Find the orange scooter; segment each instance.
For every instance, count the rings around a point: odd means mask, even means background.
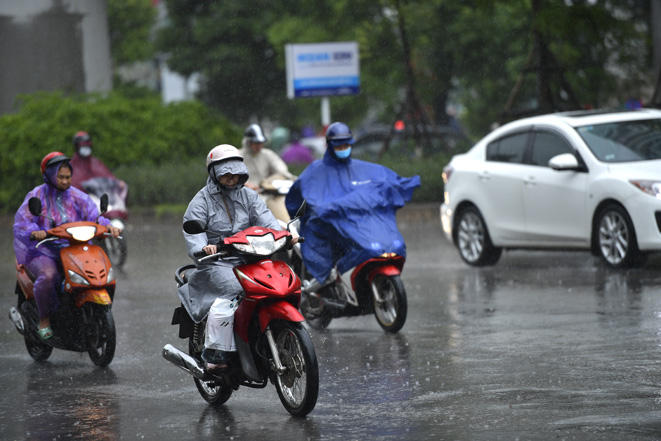
[[[116,341],[115,325],[111,310],[116,285],[112,263],[101,247],[90,243],[91,239],[100,239],[110,234],[107,227],[94,222],[81,221],[62,224],[47,231],[47,237],[38,243],[37,247],[48,241],[67,239],[70,244],[60,250],[61,265],[60,269],[63,277],[63,282],[58,292],[60,303],[58,311],[51,316],[51,326],[54,331],[54,336],[47,340],[41,339],[38,334],[39,317],[33,291],[34,277],[24,265],[16,263],[17,278],[16,291],[18,297],[18,306],[11,308],[9,314],[17,329],[24,337],[27,351],[35,361],[45,361],[51,355],[53,348],[87,353],[94,364],[98,366],[108,366],[114,357]],[[38,198],[30,198],[29,203],[30,212],[36,216],[43,216],[41,202]],[[107,210],[108,198],[106,194],[101,200],[101,215]]]

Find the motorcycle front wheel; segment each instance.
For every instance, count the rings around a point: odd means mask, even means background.
[[[92,362],[96,365],[102,367],[108,366],[114,358],[116,343],[116,333],[114,319],[109,308],[105,306],[88,304],[84,306],[88,322],[86,332],[88,344],[88,354]]]
[[[121,239],[113,237],[108,237],[101,242],[102,247],[110,259],[111,263],[116,267],[121,270],[126,262],[127,254],[127,244],[124,238]]]
[[[380,326],[387,332],[396,333],[402,328],[405,322],[407,314],[407,300],[404,286],[399,275],[388,276],[380,274],[374,277],[372,284],[374,310],[375,316]]]
[[[299,309],[309,326],[316,330],[322,330],[326,329],[332,320],[333,316],[329,312],[324,309],[324,304],[323,299],[318,292],[313,292],[309,293],[303,293]],[[294,272],[298,275],[302,282],[311,280],[312,276],[307,270],[299,255],[293,254],[292,259],[292,265]]]
[[[319,381],[318,365],[315,351],[309,334],[300,323],[281,322],[273,327],[276,346],[280,360],[284,368],[282,373],[275,372],[275,385],[281,402],[288,412],[295,416],[305,416],[314,409],[318,397]]]
[[[234,390],[223,383],[204,381],[194,377],[195,384],[202,398],[213,407],[222,405],[229,400]],[[205,337],[204,331],[206,322],[202,322],[195,325],[194,337],[189,338],[189,354],[197,360],[203,363],[201,356],[204,344]]]

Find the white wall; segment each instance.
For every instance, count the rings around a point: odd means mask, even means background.
[[[40,91],[64,90],[70,92],[101,92],[110,90],[112,86],[112,70],[106,10],[106,0],[0,0],[0,87],[0,114],[13,110],[16,98],[19,94]]]

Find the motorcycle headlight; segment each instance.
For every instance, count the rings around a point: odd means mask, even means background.
[[[67,229],[67,233],[71,235],[76,241],[86,242],[90,240],[95,236],[96,232],[96,227],[92,226],[80,226],[76,227],[72,227]]]
[[[658,199],[661,199],[661,181],[643,180],[631,180],[630,182],[639,189],[644,192]]]
[[[274,253],[284,246],[286,242],[286,237],[281,238],[276,241],[274,238],[273,234],[270,233],[263,236],[248,236],[247,239],[250,244],[232,244],[236,249],[244,253],[259,255],[270,255]]]
[[[89,283],[84,277],[77,273],[71,270],[68,270],[69,277],[72,282],[78,284],[85,285],[89,285]]]

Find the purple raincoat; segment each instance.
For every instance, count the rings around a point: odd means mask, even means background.
[[[45,182],[28,193],[19,209],[16,213],[14,223],[14,247],[16,258],[19,264],[27,264],[35,258],[43,255],[59,261],[59,250],[69,243],[64,239],[45,243],[36,249],[37,241],[30,239],[30,235],[33,231],[49,229],[66,222],[85,221],[97,221],[98,211],[97,206],[87,194],[71,186],[67,191],[61,191]],[[42,213],[55,220],[55,226],[49,218],[42,216],[38,217],[31,214],[28,207],[28,202],[31,197],[38,197],[42,203]],[[111,225],[109,220],[103,217],[98,217],[98,223],[105,226]],[[63,212],[58,209],[58,202],[63,208]]]

